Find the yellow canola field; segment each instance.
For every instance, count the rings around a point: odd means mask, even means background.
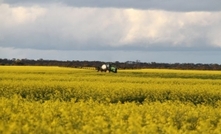
[[[0,133],[97,133],[120,133],[118,134],[127,133],[183,133],[221,133],[221,92],[220,88],[221,82],[221,72],[217,71],[172,70],[153,69],[131,70],[119,70],[117,74],[113,73],[103,73],[92,70],[55,67],[23,66],[0,66]]]

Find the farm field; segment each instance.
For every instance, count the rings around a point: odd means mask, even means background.
[[[150,133],[169,134],[173,133],[182,134],[203,134],[217,134],[221,133],[221,71],[204,71],[182,70],[149,69],[135,70],[118,70],[118,73],[101,73],[94,70],[54,67],[24,66],[0,66],[0,133],[4,134],[7,133],[21,134],[40,133],[72,133],[83,134],[88,133],[93,134],[124,134]]]

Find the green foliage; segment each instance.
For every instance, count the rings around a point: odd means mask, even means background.
[[[99,73],[92,70],[51,67],[22,67],[18,66],[10,67],[0,67],[1,76],[0,81],[0,133],[97,133],[152,133],[217,133],[221,133],[221,95],[220,84],[221,72],[215,71],[193,71],[163,70],[150,69],[144,70],[120,70],[117,74],[107,73]]]

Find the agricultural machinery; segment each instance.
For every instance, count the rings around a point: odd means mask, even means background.
[[[97,67],[97,71],[100,72],[110,72],[117,73],[117,67],[111,64],[104,64],[101,66]]]

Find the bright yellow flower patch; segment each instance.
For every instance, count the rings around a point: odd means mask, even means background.
[[[55,67],[5,66],[0,66],[0,133],[81,133],[103,133],[111,133],[115,134],[130,133],[169,133],[167,134],[176,133],[221,133],[221,88],[221,72],[217,71],[172,70],[151,69],[133,70],[119,70],[117,74],[113,73],[103,73],[88,69],[79,69]]]

